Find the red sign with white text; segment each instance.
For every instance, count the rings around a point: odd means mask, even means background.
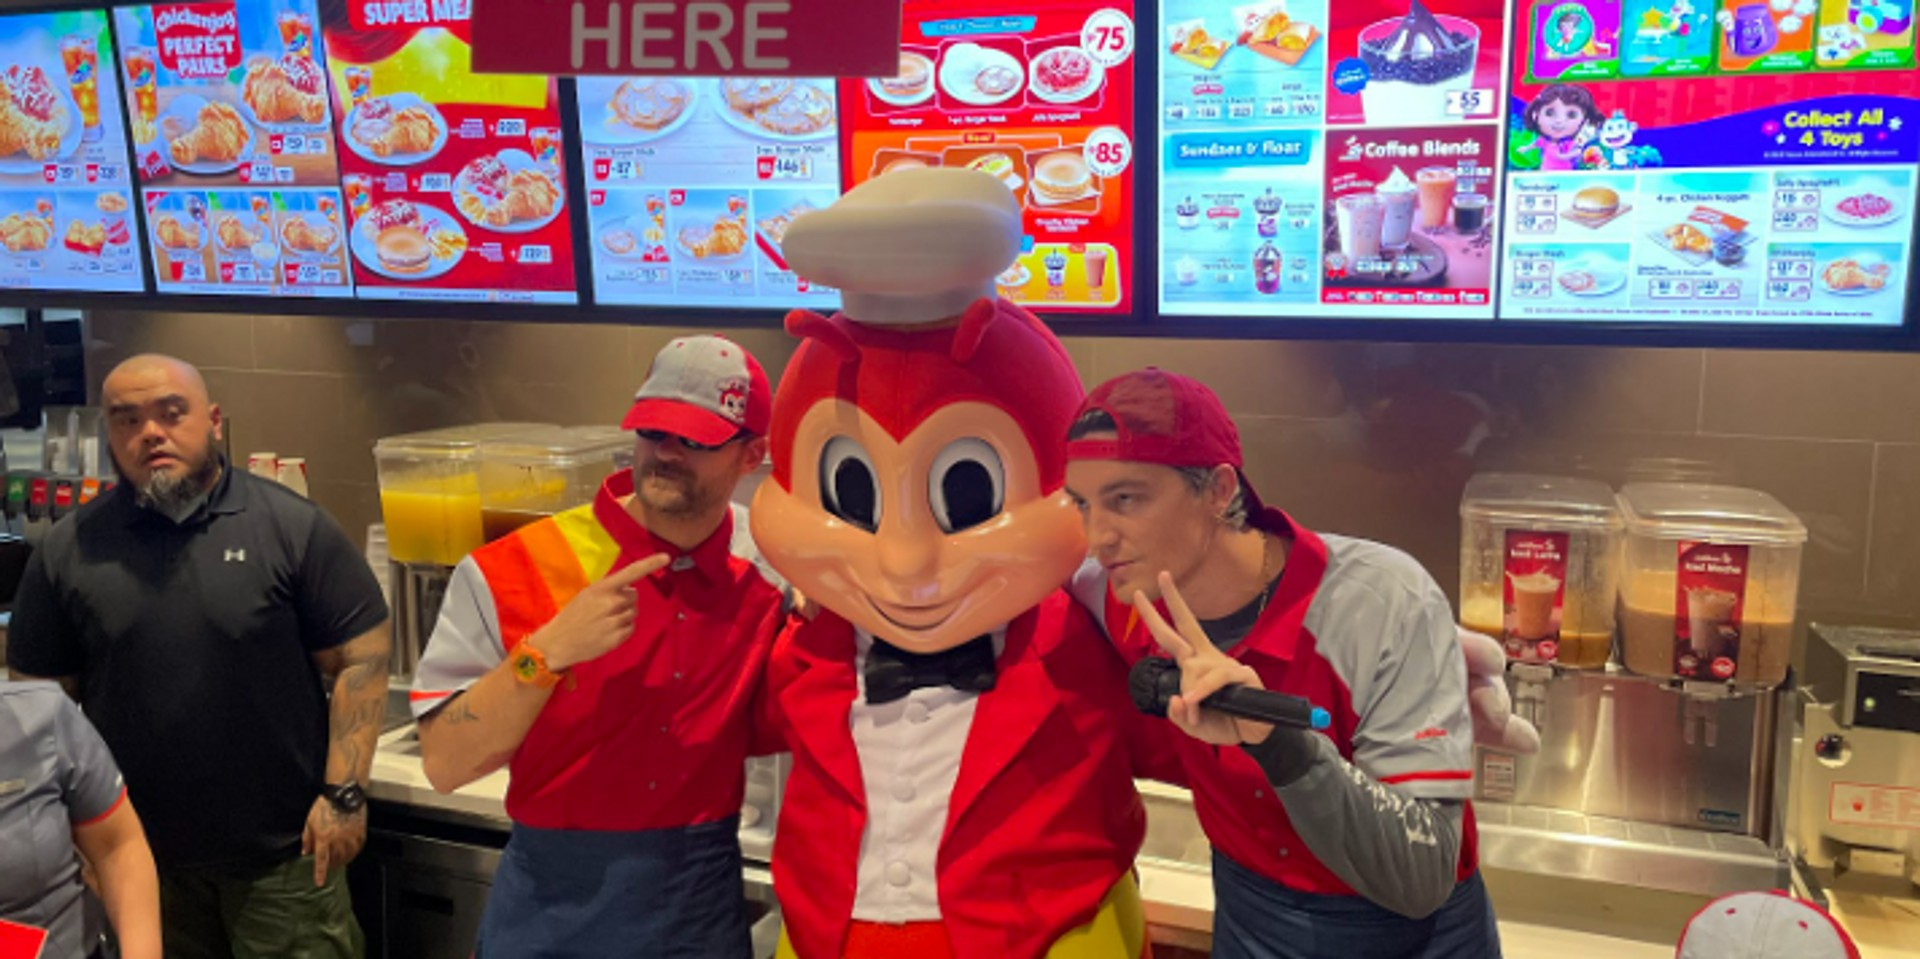
[[[474,71],[485,73],[532,73],[558,75],[728,76],[747,75],[808,76],[892,76],[898,67],[902,0],[707,0],[695,4],[607,0],[592,4],[563,0],[369,0],[368,7],[470,5]]]
[[[235,6],[230,3],[163,5],[153,7],[159,58],[162,66],[184,80],[209,80],[225,77],[227,73],[240,65],[241,46]]]

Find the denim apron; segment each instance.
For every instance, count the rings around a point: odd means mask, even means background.
[[[473,959],[613,959],[751,959],[737,816],[722,821],[681,828],[629,832],[538,829],[516,824],[502,857],[482,920]]]
[[[1215,902],[1212,957],[1216,959],[1500,959],[1499,938],[1491,903],[1478,872],[1456,886],[1446,903],[1429,917],[1417,920],[1398,915],[1360,896],[1321,895],[1290,890],[1251,871],[1216,851],[1213,858]]]

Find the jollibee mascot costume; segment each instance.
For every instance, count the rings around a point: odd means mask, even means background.
[[[1084,389],[1062,345],[1027,311],[995,295],[994,278],[1017,258],[1022,209],[1000,180],[971,170],[926,168],[877,177],[790,226],[783,252],[798,274],[843,291],[844,311],[832,317],[796,312],[787,327],[803,340],[776,390],[771,433],[773,468],[750,509],[753,536],[768,561],[822,611],[783,635],[768,676],[768,710],[794,756],[771,865],[786,925],[780,955],[804,959],[942,957],[1136,959],[1148,952],[1133,862],[1144,835],[1145,813],[1133,784],[1136,714],[1128,703],[1124,670],[1093,619],[1061,589],[1087,553],[1079,516],[1063,490],[1065,435]]]

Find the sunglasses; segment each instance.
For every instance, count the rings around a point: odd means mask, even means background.
[[[639,429],[634,431],[639,438],[657,445],[672,439],[676,440],[688,450],[698,452],[709,452],[719,450],[743,438],[747,434],[740,432],[718,444],[708,444],[697,442],[680,435],[660,430],[646,429]]]

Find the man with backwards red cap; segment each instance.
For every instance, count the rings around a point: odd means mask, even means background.
[[[621,426],[635,432],[634,467],[609,477],[593,503],[534,523],[473,553],[458,565],[417,672],[412,698],[427,776],[437,790],[450,791],[506,765],[511,773],[505,808],[515,824],[488,900],[475,953],[479,959],[561,955],[746,959],[750,953],[737,831],[747,755],[772,750],[753,741],[753,709],[769,651],[783,617],[783,586],[762,570],[731,497],[737,482],[765,457],[771,390],[759,365],[743,348],[718,336],[676,339],[659,353]]]
[[[1497,928],[1476,864],[1476,837],[1469,809],[1473,720],[1451,607],[1441,590],[1410,556],[1380,544],[1311,531],[1261,502],[1245,481],[1238,432],[1214,393],[1192,379],[1150,368],[1103,383],[1086,398],[1069,434],[1066,486],[1082,513],[1094,562],[1076,576],[1075,594],[1104,613],[1109,632],[1129,664],[1163,650],[1180,664],[1183,686],[1166,711],[1185,736],[1175,746],[1201,822],[1214,848],[1214,956],[1220,959],[1474,959],[1499,956]],[[1239,720],[1198,705],[1228,683],[1299,695],[1331,713],[1332,726],[1322,733]]]

